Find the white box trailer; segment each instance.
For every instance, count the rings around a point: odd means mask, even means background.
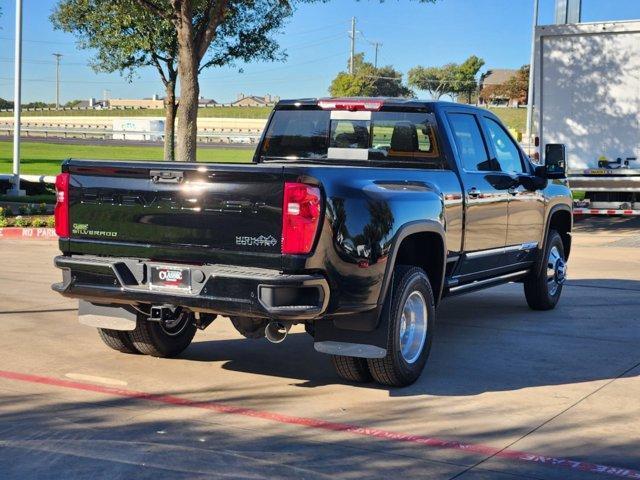
[[[113,119],[113,140],[150,141],[161,141],[164,137],[164,120],[149,118],[121,118],[117,117]]]
[[[541,152],[546,144],[561,143],[566,145],[569,182],[572,189],[585,192],[585,198],[574,213],[640,214],[640,21],[608,22],[541,26],[536,28],[535,47],[535,82],[534,109]]]

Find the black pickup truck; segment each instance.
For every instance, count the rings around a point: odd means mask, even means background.
[[[80,299],[80,322],[97,327],[105,344],[122,352],[175,357],[191,343],[197,329],[207,327],[218,315],[228,317],[243,336],[281,342],[293,324],[303,324],[314,340],[315,350],[331,355],[338,375],[351,381],[374,381],[398,387],[414,382],[423,370],[434,338],[436,309],[443,298],[508,282],[523,282],[526,300],[532,309],[554,309],[562,290],[571,243],[571,197],[565,178],[563,145],[545,145],[545,166],[534,165],[493,113],[479,108],[448,103],[397,99],[353,98],[283,101],[274,108],[251,164],[157,163],[67,160],[57,178],[56,227],[62,254],[54,259],[64,278],[52,288],[65,296]]]

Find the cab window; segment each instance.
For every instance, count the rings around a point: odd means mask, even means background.
[[[472,114],[460,113],[450,113],[448,116],[451,127],[453,131],[456,145],[463,168],[467,171],[495,171],[499,170],[498,165],[490,159],[476,116]]]
[[[483,120],[492,146],[495,152],[496,158],[500,166],[501,171],[511,173],[523,173],[522,161],[519,149],[512,139],[501,125],[493,119],[485,116]]]

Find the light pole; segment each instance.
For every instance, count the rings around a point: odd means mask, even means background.
[[[538,18],[539,0],[533,0],[534,5],[533,16],[532,34],[529,77],[527,110],[526,127],[526,136],[528,141],[531,140],[533,117],[534,90],[535,74],[535,54],[536,32],[536,28],[538,24]]]
[[[60,109],[60,60],[63,55],[59,53],[53,53],[52,55],[57,58],[56,59],[56,102],[55,100],[56,105],[56,109]]]
[[[22,56],[22,0],[16,0],[15,23],[15,42],[14,65],[14,111],[13,134],[13,177],[12,186],[8,193],[9,195],[20,196],[25,194],[25,191],[20,190],[20,151],[21,97],[21,78]]]

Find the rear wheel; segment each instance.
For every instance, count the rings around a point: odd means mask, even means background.
[[[559,300],[565,280],[567,268],[564,252],[564,248],[560,234],[554,230],[550,230],[548,236],[543,257],[544,263],[538,272],[534,272],[536,276],[529,276],[524,282],[525,297],[530,308],[536,310],[549,310],[554,308]]]
[[[338,355],[332,355],[331,358],[332,362],[337,374],[343,379],[352,382],[361,383],[370,382],[372,378],[368,365],[367,360],[362,358]]]
[[[130,333],[133,344],[138,351],[151,356],[167,358],[176,356],[186,349],[190,344],[194,336],[197,329],[193,313],[183,312],[175,319],[160,322],[156,321],[151,321],[147,318],[143,316],[138,317],[136,329]]]
[[[429,280],[425,272],[421,268],[409,266],[397,266],[394,270],[394,276],[393,287],[388,299],[390,303],[389,314],[389,332],[386,357],[377,359],[368,359],[369,370],[376,381],[382,384],[390,386],[408,386],[417,380],[425,366],[430,351],[435,321],[434,299]]]
[[[100,337],[105,344],[112,349],[123,353],[134,354],[140,353],[135,347],[131,338],[129,332],[109,329],[97,328]]]

